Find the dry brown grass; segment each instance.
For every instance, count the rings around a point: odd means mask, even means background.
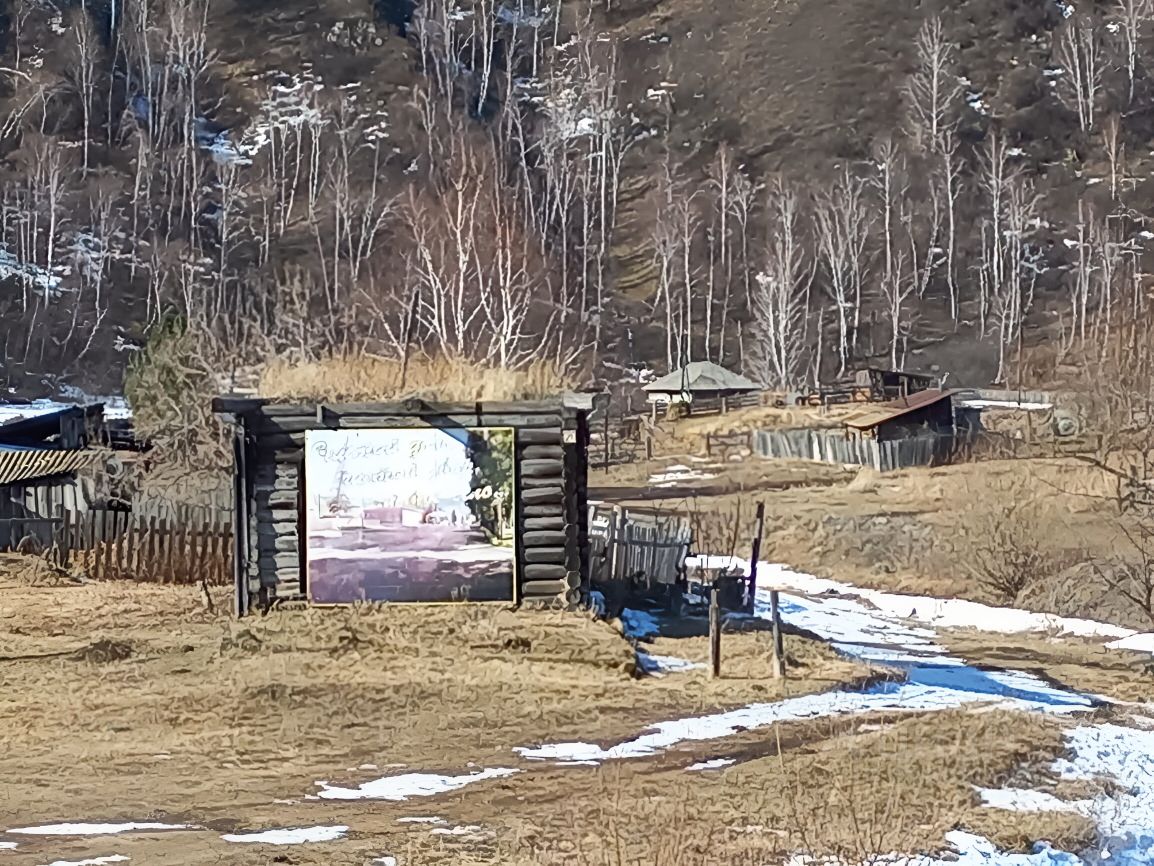
[[[842,856],[847,862],[861,862],[871,855],[898,852],[938,852],[944,847],[944,834],[957,826],[983,828],[997,844],[1026,848],[1028,832],[1064,847],[1084,840],[1089,823],[1058,815],[1017,815],[1024,830],[979,806],[972,785],[998,787],[1023,768],[1046,765],[1063,750],[1059,724],[1040,716],[959,710],[916,716],[885,716],[789,723],[707,744],[662,760],[658,767],[627,762],[588,773],[583,787],[567,786],[564,797],[537,799],[560,780],[554,772],[541,777],[520,807],[521,838],[528,843],[560,838],[572,839],[576,850],[540,855],[532,863],[630,864],[686,866],[709,863],[744,864],[775,862],[796,851]],[[685,774],[688,763],[706,757],[730,757],[739,762],[719,773]],[[524,851],[510,845],[503,850],[511,862]]]
[[[0,579],[0,718],[7,747],[0,756],[0,827],[69,820],[188,820],[217,830],[346,824],[358,831],[349,841],[293,850],[294,863],[363,864],[372,856],[391,853],[407,864],[484,862],[489,847],[474,841],[430,836],[427,826],[396,824],[401,815],[443,815],[452,822],[493,825],[503,839],[516,838],[522,784],[541,769],[516,758],[514,746],[573,739],[609,743],[636,736],[647,724],[782,697],[858,680],[866,671],[801,638],[789,638],[794,678],[784,684],[771,680],[764,635],[727,636],[727,678],[710,682],[702,670],[658,679],[634,679],[632,649],[610,626],[576,614],[513,611],[499,606],[382,607],[282,610],[240,622],[206,612],[195,588],[112,583],[43,588]],[[138,862],[267,864],[270,852],[223,844],[212,832],[116,840],[112,847],[92,840],[30,840],[24,848],[40,862],[124,853]],[[471,761],[482,767],[521,767],[524,773],[428,801],[331,803],[304,800],[320,778],[351,786],[381,775],[410,771],[466,773]],[[654,650],[704,660],[704,638],[658,642]],[[227,610],[227,591],[216,591],[217,610]]]
[[[1121,701],[1149,701],[1154,695],[1154,662],[1148,654],[1109,649],[1100,643],[1089,640],[1032,635],[1002,635],[959,630],[943,634],[942,641],[948,649],[972,662],[1030,672],[1052,680],[1072,690],[1102,695]]]
[[[883,474],[801,462],[748,460],[723,467],[725,487],[690,486],[643,491],[622,489],[618,500],[651,506],[659,496],[659,507],[693,517],[697,551],[729,554],[737,525],[735,554],[748,557],[753,533],[753,509],[759,500],[766,504],[766,533],[763,558],[847,582],[886,590],[1005,604],[1007,596],[974,573],[972,551],[987,549],[1009,501],[1026,500],[1027,521],[1018,520],[1023,550],[1036,550],[1039,561],[1050,564],[1016,599],[1021,606],[1063,615],[1093,618],[1141,629],[1150,628],[1145,614],[1098,578],[1087,579],[1086,569],[1052,567],[1054,563],[1107,562],[1128,548],[1116,504],[1116,483],[1110,474],[1076,459],[1044,459],[975,462]]]
[[[761,430],[804,428],[839,428],[845,418],[862,410],[860,405],[847,404],[827,407],[784,407],[762,406],[737,409],[723,414],[689,417],[678,420],[670,429],[675,438],[686,439],[712,434]]]
[[[261,395],[276,400],[325,400],[358,401],[389,400],[418,397],[446,402],[467,401],[539,399],[557,395],[573,387],[574,379],[549,361],[540,360],[515,370],[485,365],[464,358],[444,356],[411,358],[407,370],[399,360],[364,354],[335,356],[311,362],[293,363],[274,361],[262,369],[259,386]]]

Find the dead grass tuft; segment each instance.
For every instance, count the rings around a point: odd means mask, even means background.
[[[967,818],[965,824],[968,831],[986,837],[1001,849],[1013,852],[1032,852],[1037,842],[1046,842],[1057,849],[1065,851],[1081,851],[1092,845],[1097,837],[1097,829],[1093,821],[1081,815],[1064,812],[1025,812],[985,808],[974,810]]]
[[[100,639],[76,651],[69,657],[73,660],[87,662],[93,664],[107,664],[125,660],[131,658],[134,653],[132,644],[124,641],[105,639]]]
[[[534,829],[521,835],[529,839],[559,838],[576,827],[597,826],[603,830],[583,843],[579,864],[646,864],[755,863],[778,862],[800,851],[857,863],[894,852],[941,853],[947,831],[983,821],[991,833],[1000,832],[978,802],[972,786],[998,787],[1022,769],[1050,763],[1064,748],[1057,722],[1038,716],[1001,712],[975,712],[962,709],[915,716],[889,714],[785,723],[771,729],[736,734],[722,742],[706,743],[668,758],[663,772],[637,764],[619,764],[596,771],[582,789],[572,782],[563,801],[537,799],[559,781],[555,775],[528,782],[519,817]],[[1085,827],[1060,820],[1043,825],[1044,815],[1032,827],[1058,844],[1074,841]],[[738,762],[716,774],[685,773],[685,765],[707,757],[728,757]],[[574,862],[541,856],[539,863]],[[1018,841],[1007,832],[997,836],[999,841]]]
[[[537,361],[524,368],[512,370],[479,363],[460,357],[439,356],[431,358],[420,356],[411,359],[406,370],[400,360],[360,354],[334,356],[315,361],[299,363],[273,361],[262,370],[259,387],[262,396],[279,400],[310,400],[357,401],[390,400],[417,397],[448,402],[456,401],[540,399],[556,395],[573,387],[574,378],[549,361]]]

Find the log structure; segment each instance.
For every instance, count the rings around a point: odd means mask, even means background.
[[[304,463],[306,430],[333,429],[492,427],[514,429],[517,602],[528,605],[576,606],[589,585],[589,554],[587,488],[588,416],[593,408],[594,394],[572,394],[550,400],[461,404],[442,404],[413,399],[395,403],[287,404],[249,397],[220,397],[213,401],[213,411],[232,426],[234,459],[234,551],[235,609],[238,616],[282,600],[304,600],[306,575]]]

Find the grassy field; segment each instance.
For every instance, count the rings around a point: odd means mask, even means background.
[[[691,517],[698,552],[748,556],[755,531],[756,504],[765,503],[766,527],[762,558],[855,584],[894,591],[966,599],[1107,621],[1141,630],[1154,630],[1154,616],[1105,580],[1122,565],[1140,565],[1143,555],[1154,558],[1150,524],[1141,511],[1120,512],[1118,477],[1078,458],[988,459],[881,474],[868,469],[802,461],[767,460],[749,456],[726,460],[705,457],[700,437],[695,450],[679,450],[649,462],[590,473],[590,486],[604,498]],[[661,483],[686,471],[690,474],[683,483]]]
[[[523,796],[522,785],[490,780],[430,803],[308,802],[318,779],[346,786],[405,771],[462,774],[484,767],[525,768],[512,749],[555,740],[616,741],[634,736],[648,724],[837,686],[866,677],[867,670],[839,659],[821,643],[790,637],[793,677],[784,684],[771,680],[765,634],[738,633],[727,638],[727,679],[710,682],[701,669],[662,678],[634,678],[634,650],[611,625],[574,614],[515,612],[495,607],[371,608],[280,611],[239,623],[207,611],[197,590],[138,584],[87,584],[21,579],[10,556],[0,571],[0,718],[7,746],[0,758],[0,828],[67,821],[164,821],[205,825],[215,830],[159,839],[29,840],[19,852],[51,858],[105,848],[146,861],[163,849],[165,863],[202,863],[209,854],[227,863],[270,863],[249,846],[221,843],[219,832],[336,823],[356,826],[356,835],[324,847],[326,859],[290,862],[362,863],[367,852],[408,846],[460,849],[462,839],[430,835],[428,826],[397,824],[404,815],[434,813],[464,824],[484,822],[515,848],[521,810],[493,805]],[[707,642],[692,637],[652,648],[704,662]],[[574,779],[602,774],[575,768]],[[677,758],[690,763],[692,750]]]
[[[18,866],[120,854],[142,863],[313,864],[455,864],[687,866],[776,862],[799,850],[857,860],[879,853],[940,851],[947,830],[967,829],[1015,851],[1039,839],[1078,851],[1094,829],[1078,815],[1004,812],[981,807],[973,786],[1051,786],[1042,768],[1063,752],[1060,720],[977,708],[791,721],[714,739],[690,739],[652,756],[583,767],[524,761],[514,748],[577,740],[605,747],[633,738],[649,725],[869,682],[887,674],[838,657],[825,643],[787,634],[788,679],[769,678],[770,640],[763,629],[735,629],[724,638],[724,679],[707,679],[704,622],[691,619],[644,649],[699,665],[661,678],[636,676],[634,650],[617,625],[579,614],[515,611],[497,606],[285,609],[237,623],[227,616],[227,592],[215,594],[212,610],[199,589],[123,583],[79,583],[25,558],[0,555],[0,718],[7,748],[0,755],[0,828],[68,821],[154,821],[195,824],[199,830],[93,838],[27,837],[3,859]],[[747,554],[756,502],[766,504],[765,558],[864,586],[1008,604],[967,553],[1013,543],[1043,553],[1033,564],[1110,556],[1121,531],[1108,476],[1074,460],[987,461],[884,475],[820,464],[709,458],[688,449],[590,478],[616,501],[690,514],[698,552]],[[1093,641],[952,631],[937,638],[948,651],[978,665],[1031,672],[1062,686],[1127,702],[1154,697],[1154,671],[1137,655],[1106,650]],[[1077,571],[1038,576],[1013,599],[1019,605],[1141,626],[1141,616]],[[429,798],[390,801],[314,799],[320,782],[352,788],[378,777],[408,773],[470,774],[488,767],[519,771]],[[230,844],[220,834],[318,825],[350,828],[339,841],[289,847]],[[702,761],[718,769],[689,770]]]

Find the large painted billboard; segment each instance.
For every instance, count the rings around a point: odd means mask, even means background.
[[[506,428],[390,428],[355,430],[311,430],[306,433],[305,470],[308,594],[314,604],[344,604],[362,601],[401,602],[515,601],[514,430]]]

